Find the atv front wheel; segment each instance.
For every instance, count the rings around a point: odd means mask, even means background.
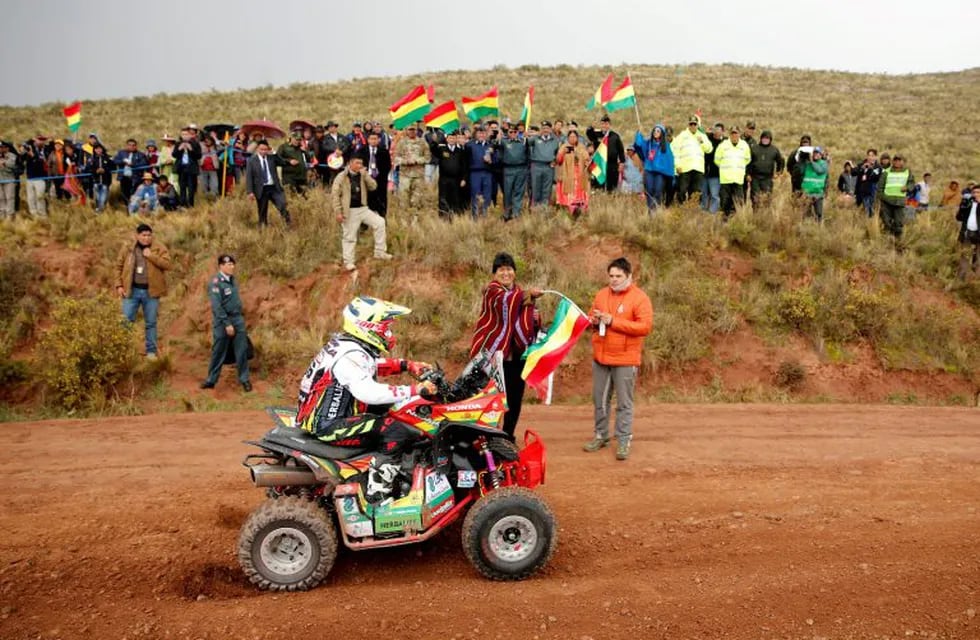
[[[316,586],[327,576],[337,556],[337,540],[335,528],[329,515],[313,501],[295,497],[284,496],[266,501],[248,517],[241,530],[238,547],[238,559],[245,574],[252,583],[263,589],[277,591],[289,591],[306,590]]]
[[[534,573],[549,561],[556,548],[557,536],[555,517],[545,502],[531,490],[521,487],[503,487],[484,496],[471,508],[464,521],[462,540],[464,551],[468,559],[481,574],[493,580],[510,581],[523,580]]]

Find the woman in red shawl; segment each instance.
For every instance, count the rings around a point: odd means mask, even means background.
[[[480,317],[474,331],[470,352],[471,358],[481,351],[492,353],[502,350],[504,359],[503,368],[508,407],[503,422],[503,430],[513,437],[520,415],[525,384],[521,376],[524,363],[522,356],[526,348],[535,340],[540,324],[534,301],[543,294],[541,290],[536,288],[525,291],[516,285],[516,264],[512,256],[506,253],[498,253],[493,262],[493,279],[484,290]]]

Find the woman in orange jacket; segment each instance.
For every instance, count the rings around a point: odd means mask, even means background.
[[[625,460],[629,457],[632,435],[633,401],[636,374],[642,359],[643,341],[653,328],[653,308],[649,296],[632,282],[632,269],[628,259],[621,257],[611,262],[607,268],[609,285],[598,292],[592,306],[591,319],[594,329],[592,340],[593,346],[593,397],[595,408],[595,436],[584,447],[585,451],[594,452],[608,445],[610,408],[613,390],[617,398],[615,433],[618,444],[616,454],[617,460]]]

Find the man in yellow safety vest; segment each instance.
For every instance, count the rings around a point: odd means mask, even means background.
[[[730,137],[717,146],[713,160],[719,169],[721,207],[726,221],[735,211],[736,207],[744,201],[744,194],[743,185],[746,180],[746,168],[751,160],[751,151],[749,146],[745,141],[740,139],[740,132],[738,127],[732,127],[730,131]]]
[[[896,154],[892,159],[891,166],[883,172],[879,181],[880,216],[883,228],[897,239],[901,238],[904,228],[906,201],[906,193],[911,192],[915,185],[915,180],[910,170],[906,168],[903,156]]]

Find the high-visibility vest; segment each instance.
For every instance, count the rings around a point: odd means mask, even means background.
[[[903,189],[907,184],[909,176],[909,171],[905,170],[900,172],[894,172],[891,170],[885,170],[885,182],[884,195],[888,197],[904,198],[905,196]]]
[[[813,169],[813,163],[809,162],[805,166],[801,189],[807,195],[821,195],[824,193],[827,177],[827,173],[819,174]]]
[[[751,151],[749,146],[744,140],[740,140],[737,145],[732,145],[730,139],[723,141],[715,150],[715,162],[719,169],[720,184],[744,183],[745,170],[751,159]]]
[[[706,134],[699,132],[692,134],[686,129],[675,137],[671,145],[674,157],[677,175],[693,171],[704,173],[704,159],[705,153],[710,152],[712,148]],[[698,141],[698,135],[703,139],[703,143]]]

